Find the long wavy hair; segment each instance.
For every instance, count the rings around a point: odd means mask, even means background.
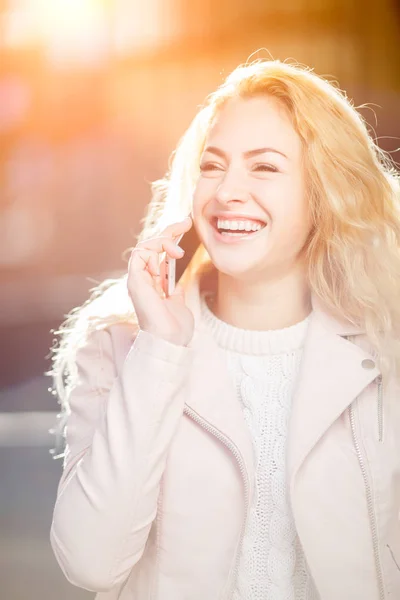
[[[218,113],[227,101],[234,97],[272,96],[279,99],[286,108],[304,146],[309,202],[313,224],[306,251],[310,287],[329,311],[364,329],[377,355],[382,371],[388,375],[391,369],[400,374],[400,209],[399,176],[392,161],[376,144],[363,118],[343,91],[305,66],[274,60],[258,60],[235,69],[218,89],[209,96],[180,141],[174,153],[166,177],[152,184],[152,198],[138,240],[158,234],[166,226],[190,213],[192,196],[199,174],[199,165],[207,134]],[[57,333],[59,341],[53,350],[52,374],[55,390],[64,409],[68,413],[68,389],[72,386],[76,372],[75,354],[93,329],[107,327],[116,322],[136,322],[133,307],[127,294],[126,275],[119,279],[105,281],[92,291],[92,295],[84,305],[73,310]],[[201,263],[204,250],[200,248],[193,261],[194,265]],[[184,277],[190,278],[190,268]]]

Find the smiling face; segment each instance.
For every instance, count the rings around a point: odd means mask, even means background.
[[[295,267],[310,231],[310,221],[305,189],[302,143],[291,122],[285,107],[276,99],[265,95],[249,98],[236,98],[228,101],[218,114],[207,137],[200,165],[200,176],[195,189],[193,201],[193,217],[197,231],[215,266],[221,273],[242,279],[286,273]]]

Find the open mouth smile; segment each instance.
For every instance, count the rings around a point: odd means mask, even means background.
[[[212,224],[216,238],[220,241],[227,243],[232,243],[245,240],[249,240],[259,235],[261,231],[267,227],[267,224],[259,220],[241,219],[228,219],[214,218],[212,220]]]

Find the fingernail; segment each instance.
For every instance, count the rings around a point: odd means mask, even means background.
[[[177,245],[178,246],[176,246],[178,250],[181,254],[183,256],[185,252],[181,247]]]

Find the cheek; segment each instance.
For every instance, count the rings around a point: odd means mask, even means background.
[[[285,215],[281,215],[280,226],[279,231],[282,232],[282,241],[285,245],[293,248],[293,250],[302,248],[308,237],[311,227],[308,212],[304,207],[301,206],[297,207],[292,207],[292,212],[288,211]]]
[[[311,227],[311,220],[308,202],[302,189],[294,191],[293,187],[288,187],[285,194],[280,196],[280,201],[275,204],[271,209],[271,214],[273,226],[278,234],[282,234],[285,239],[290,238],[294,241],[297,240],[301,242],[307,237]]]

